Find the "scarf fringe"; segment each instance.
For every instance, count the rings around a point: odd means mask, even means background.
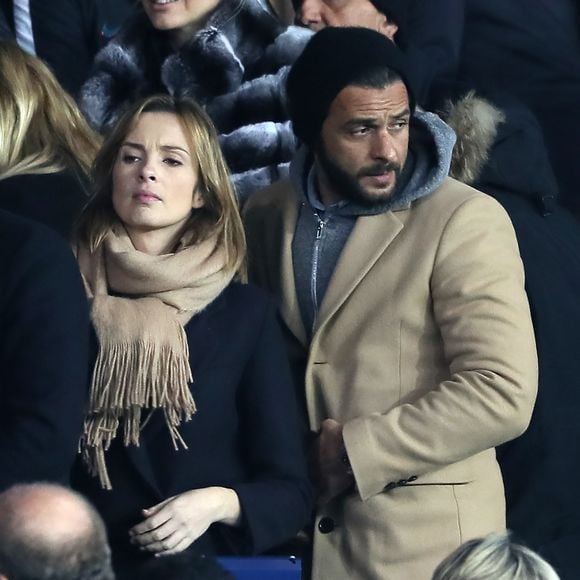
[[[88,416],[85,421],[84,435],[81,441],[82,455],[91,475],[99,477],[101,486],[105,489],[112,489],[105,458],[105,453],[117,435],[120,423],[123,422],[124,445],[139,445],[142,411],[149,409],[163,409],[164,416],[175,450],[188,448],[178,429],[182,422],[191,420],[196,408],[189,386],[193,379],[189,363],[189,353],[185,329],[176,321],[179,342],[178,349],[141,339],[128,343],[101,343],[93,374]]]

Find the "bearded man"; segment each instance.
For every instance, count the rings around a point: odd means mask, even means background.
[[[383,34],[365,28],[328,28],[317,33],[293,66],[286,85],[293,130],[303,144],[291,166],[290,178],[254,195],[246,208],[250,278],[278,296],[297,382],[302,391],[313,437],[312,464],[319,491],[313,543],[312,579],[345,580],[428,580],[439,562],[465,540],[506,528],[503,482],[493,448],[521,434],[529,424],[537,387],[536,351],[518,247],[510,220],[497,201],[448,177],[454,132],[435,115],[417,111],[404,56]]]

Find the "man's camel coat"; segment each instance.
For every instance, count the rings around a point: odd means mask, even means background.
[[[530,419],[537,387],[537,359],[528,303],[524,291],[522,266],[512,226],[505,212],[494,199],[449,178],[438,190],[405,208],[376,215],[359,217],[333,273],[308,345],[295,290],[291,248],[301,197],[287,180],[253,196],[245,210],[251,279],[277,296],[288,333],[293,365],[302,380],[311,431],[316,431],[324,419],[330,417],[344,424],[344,441],[356,482],[356,491],[322,506],[316,514],[312,579],[317,580],[428,580],[439,561],[464,541],[505,527],[503,486],[493,447],[524,432]]]

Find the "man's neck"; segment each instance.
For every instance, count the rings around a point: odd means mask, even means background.
[[[323,172],[315,168],[314,179],[315,190],[321,203],[326,207],[339,203],[343,198],[338,194],[334,190],[326,178]]]

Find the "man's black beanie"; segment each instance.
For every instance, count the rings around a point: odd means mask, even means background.
[[[404,54],[389,40],[381,34],[367,28],[351,27],[328,27],[315,34],[308,43],[300,56],[295,62],[289,73],[286,87],[290,119],[295,133],[299,139],[311,147],[315,144],[332,103],[340,91],[348,85],[364,86],[364,79],[368,74],[386,69],[393,71],[402,79],[407,89],[411,111],[414,111],[415,102],[412,87],[410,83]]]

